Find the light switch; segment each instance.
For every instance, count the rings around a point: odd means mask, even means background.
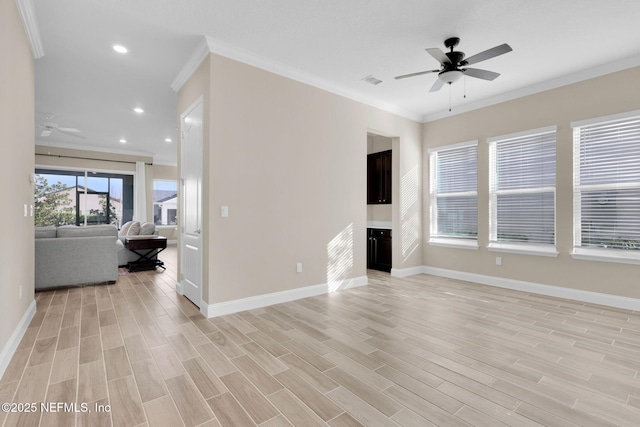
[[[26,217],[28,216],[28,205],[26,204],[24,204],[24,208],[23,212],[25,218]]]
[[[221,217],[228,217],[229,215],[229,211],[228,206],[221,206]]]

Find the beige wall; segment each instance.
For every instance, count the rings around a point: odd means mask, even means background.
[[[583,290],[636,298],[640,298],[640,287],[638,283],[639,266],[623,264],[575,260],[570,257],[573,239],[572,196],[572,132],[569,122],[640,109],[640,97],[637,89],[640,82],[640,67],[638,67],[451,117],[423,124],[423,164],[428,165],[427,148],[478,139],[478,238],[480,247],[478,251],[428,246],[429,197],[423,197],[425,233],[424,264],[428,266]],[[486,248],[488,241],[488,149],[487,138],[542,127],[557,124],[557,191],[556,234],[558,258],[490,252]],[[503,266],[496,266],[495,256],[502,256]],[[423,178],[428,189],[428,171],[426,165]]]
[[[421,125],[417,123],[280,76],[216,55],[211,55],[179,93],[179,112],[183,111],[201,95],[205,94],[205,105],[204,160],[204,217],[208,219],[203,227],[204,249],[204,270],[203,299],[210,304],[358,277],[366,276],[366,160],[368,131],[394,137],[394,184],[394,205],[398,206],[394,215],[394,267],[421,265],[420,226],[403,226],[408,218],[419,218],[421,206],[412,193],[402,214],[400,210],[400,183],[403,178],[406,188],[420,187]],[[221,218],[219,214],[221,205],[229,205],[229,218]],[[296,262],[303,262],[303,273],[296,273]]]
[[[145,167],[145,174],[147,201],[147,221],[153,221],[153,179],[168,179],[177,180],[177,166],[167,165],[152,165],[153,157],[143,156],[64,148],[36,145],[35,150],[35,165],[37,166],[94,170],[113,172],[135,173],[136,167],[134,162],[141,161],[148,163]],[[176,236],[175,230],[168,230],[164,235],[170,239],[175,240]]]
[[[2,136],[0,162],[0,182],[4,183],[5,203],[0,212],[0,221],[3,225],[3,232],[0,241],[0,329],[0,350],[5,348],[10,338],[34,297],[34,242],[33,217],[23,217],[23,205],[33,205],[33,188],[29,178],[34,166],[33,152],[34,142],[34,73],[33,58],[17,8],[14,1],[1,1],[0,6],[0,76],[0,135]],[[23,287],[23,297],[19,299],[19,286]]]

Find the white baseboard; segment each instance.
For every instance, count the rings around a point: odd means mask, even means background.
[[[420,273],[468,281],[498,287],[556,297],[631,310],[640,311],[640,299],[626,297],[589,291],[561,287],[517,280],[477,274],[433,267],[423,266]]]
[[[390,274],[394,277],[400,277],[400,278],[414,275],[424,273],[424,267],[422,266],[417,266],[419,267],[414,267],[406,268],[402,269],[392,268]]]
[[[0,378],[3,376],[19,344],[36,312],[36,303],[34,298],[22,317],[16,328],[0,353]]]
[[[352,288],[367,285],[368,281],[367,275],[359,277],[343,280],[329,284],[314,285],[290,290],[255,296],[229,301],[207,305],[203,304],[200,311],[208,318],[220,316],[286,302]]]

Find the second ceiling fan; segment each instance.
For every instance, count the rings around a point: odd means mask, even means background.
[[[445,53],[440,48],[427,48],[426,51],[441,64],[441,68],[436,70],[428,70],[394,77],[397,80],[432,73],[438,73],[438,78],[431,88],[429,92],[436,92],[446,83],[451,84],[460,79],[463,75],[491,81],[498,77],[500,74],[495,72],[474,68],[469,68],[468,65],[475,64],[512,51],[512,48],[506,43],[481,52],[465,59],[465,53],[453,49],[459,44],[460,39],[456,37],[445,39],[444,46],[451,51]]]

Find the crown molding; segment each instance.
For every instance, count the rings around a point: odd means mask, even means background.
[[[425,123],[457,115],[490,106],[561,87],[602,76],[634,67],[640,66],[640,55],[623,60],[615,61],[599,66],[583,70],[540,83],[474,102],[457,107],[454,112],[443,111],[432,114],[423,115],[420,122]]]
[[[23,22],[26,34],[29,41],[32,53],[34,59],[38,59],[44,56],[44,52],[41,39],[34,8],[32,0],[16,0],[16,4]]]
[[[514,90],[506,93],[472,102],[458,107],[452,112],[444,111],[424,115],[404,110],[397,106],[366,97],[346,89],[326,80],[273,60],[266,58],[214,39],[209,36],[204,36],[199,43],[171,85],[172,90],[178,92],[207,57],[212,53],[294,80],[381,110],[421,123],[425,123],[457,115],[523,97],[620,71],[634,67],[640,66],[640,55],[618,61],[608,63],[601,66],[583,70],[537,84]]]
[[[171,84],[171,88],[177,93],[189,79],[201,64],[208,56],[210,52],[208,44],[208,37],[204,36],[200,41],[174,80]]]
[[[372,107],[418,122],[422,119],[421,115],[401,109],[397,106],[366,97],[346,89],[326,80],[276,61],[252,53],[228,44],[216,40],[209,36],[204,36],[171,85],[174,91],[179,91],[208,55],[212,53],[288,78]]]

